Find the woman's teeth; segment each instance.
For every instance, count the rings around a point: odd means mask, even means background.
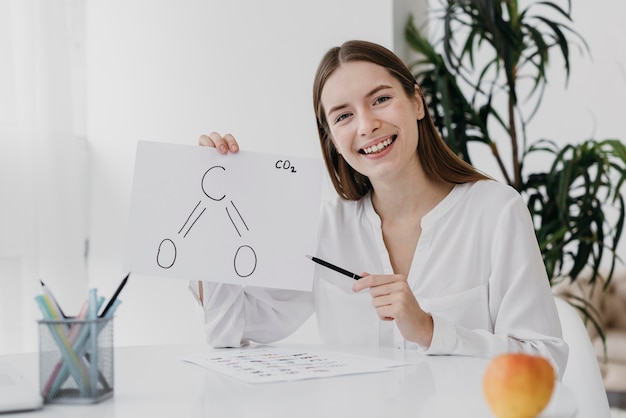
[[[396,134],[394,136],[383,141],[377,144],[370,147],[365,148],[361,150],[361,153],[366,155],[378,153],[394,142],[396,138]]]

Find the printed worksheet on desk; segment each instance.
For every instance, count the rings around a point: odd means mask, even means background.
[[[186,145],[139,141],[137,150],[129,219],[126,255],[126,269],[136,274],[140,274],[297,290],[312,289],[313,265],[304,255],[315,253],[323,174],[323,162],[318,159],[242,151],[235,154],[221,155],[214,148]]]
[[[374,373],[387,371],[392,368],[408,365],[408,363],[394,360],[355,355],[321,349],[307,348],[288,348],[268,346],[258,346],[252,348],[248,347],[240,349],[226,349],[214,351],[206,351],[186,355],[181,359],[222,374],[249,383],[267,383],[311,379],[326,378],[353,374]]]

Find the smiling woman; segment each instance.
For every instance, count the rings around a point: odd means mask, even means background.
[[[324,267],[316,268],[313,292],[299,292],[204,283],[192,287],[202,304],[208,341],[215,346],[238,346],[249,341],[270,342],[282,339],[301,326],[313,311],[317,314],[320,336],[325,343],[385,346],[415,350],[428,354],[451,354],[489,358],[507,352],[525,352],[544,356],[562,375],[567,357],[567,347],[562,338],[559,320],[527,208],[517,191],[489,179],[452,153],[438,134],[426,109],[423,95],[410,71],[396,55],[380,45],[364,41],[350,41],[329,50],[322,58],[314,79],[313,100],[320,143],[328,172],[338,194],[322,204],[317,257],[362,276],[357,281]],[[214,132],[200,137],[200,145],[216,147],[222,154],[237,153],[236,138]],[[516,253],[514,261],[504,254]]]

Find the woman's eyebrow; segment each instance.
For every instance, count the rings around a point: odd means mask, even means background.
[[[365,97],[369,97],[373,96],[379,92],[379,91],[392,88],[392,86],[388,85],[379,85],[371,90]]]
[[[387,85],[378,85],[368,92],[364,97],[368,98],[375,95],[376,94],[380,91],[385,89],[392,88],[391,86]],[[341,104],[331,108],[328,112],[329,115],[348,106],[347,104]]]
[[[327,111],[328,115],[332,114],[332,113],[347,107],[347,104],[343,104],[332,107],[328,112]]]

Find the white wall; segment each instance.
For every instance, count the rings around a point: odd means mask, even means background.
[[[37,342],[36,320],[42,317],[33,299],[40,291],[39,280],[43,279],[51,288],[61,290],[58,295],[66,310],[78,310],[86,294],[85,274],[86,198],[87,180],[84,175],[86,169],[87,147],[84,131],[84,120],[82,48],[82,0],[68,0],[61,2],[50,2],[46,0],[0,0],[0,123],[0,353],[35,349]]]
[[[89,284],[111,293],[123,275],[124,248],[136,142],[142,140],[195,144],[199,135],[213,130],[234,133],[244,149],[307,156],[320,156],[311,98],[313,76],[318,62],[327,49],[349,39],[360,38],[374,41],[403,52],[403,26],[409,10],[418,10],[423,1],[385,0],[318,0],[311,2],[284,0],[207,0],[114,0],[86,2],[87,133],[92,157],[91,167]],[[116,321],[116,339],[119,344],[194,342],[203,341],[202,331],[184,280],[131,276]],[[296,338],[315,338],[315,326],[309,324]]]

